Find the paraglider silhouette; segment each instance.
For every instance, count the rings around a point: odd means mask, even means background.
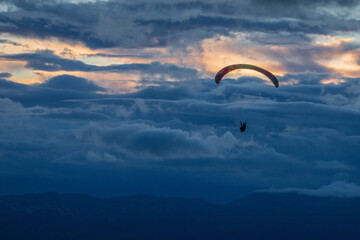
[[[222,78],[228,73],[237,69],[247,69],[254,70],[263,74],[267,77],[268,77],[277,89],[279,86],[279,82],[277,78],[270,72],[264,69],[253,65],[247,64],[233,64],[235,65],[230,65],[223,68],[216,74],[215,78],[215,82],[218,84],[220,84]],[[245,132],[246,128],[246,122],[244,122],[240,121],[240,132]]]
[[[240,121],[240,132],[245,132],[246,128],[246,122],[244,122]]]

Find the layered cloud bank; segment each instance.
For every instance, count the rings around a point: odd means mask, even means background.
[[[332,183],[360,184],[358,157],[360,153],[360,69],[360,7],[358,1],[264,1],[260,0],[236,1],[126,1],[54,1],[0,0],[0,166],[0,193],[9,193],[39,191],[73,191],[106,195],[140,193],[205,197],[211,199],[231,199],[256,189],[319,189]],[[248,70],[236,71],[227,75],[220,85],[216,85],[213,78],[217,71],[226,65],[239,63],[254,64],[268,69],[278,77],[280,86],[277,90],[260,74]],[[247,121],[248,127],[245,135],[239,132],[239,121]]]
[[[108,191],[102,194],[124,193],[142,191],[137,185],[142,182],[150,185],[147,191],[163,194],[183,180],[186,187],[193,182],[202,186],[226,186],[237,189],[232,196],[245,192],[242,186],[246,185],[246,191],[272,187],[281,188],[299,186],[299,192],[312,194],[312,190],[300,190],[304,188],[315,188],[336,180],[358,183],[360,135],[358,120],[360,116],[357,91],[359,78],[337,85],[332,84],[322,85],[320,79],[312,83],[282,86],[277,89],[270,85],[264,85],[264,81],[248,78],[233,80],[227,79],[220,85],[216,85],[212,79],[195,79],[191,81],[168,83],[145,88],[136,92],[114,95],[107,94],[105,89],[88,80],[68,75],[64,75],[50,79],[42,84],[28,85],[17,84],[6,80],[1,80],[1,141],[2,177],[13,177],[50,179],[54,182],[72,179],[87,184],[97,178],[101,179],[99,185],[108,184]],[[239,132],[239,121],[248,121],[248,128],[244,135]],[[124,182],[134,187],[131,191],[123,186]],[[151,184],[157,185],[158,181],[164,182],[161,189]],[[328,192],[326,187],[319,190],[319,194]],[[187,191],[185,195],[193,196],[192,190]],[[157,176],[155,180],[149,180],[150,176]],[[102,192],[94,187],[93,192]],[[215,192],[220,190],[214,187]]]
[[[323,186],[317,189],[313,189],[293,188],[275,189],[267,191],[268,192],[295,192],[301,194],[314,196],[331,197],[351,198],[356,197],[360,197],[360,186],[353,183],[346,182],[342,181],[335,181],[328,185]]]

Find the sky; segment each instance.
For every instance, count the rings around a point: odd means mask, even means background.
[[[97,196],[148,194],[163,196],[196,197],[213,201],[229,201],[255,191],[295,191],[306,194],[348,197],[360,195],[360,3],[355,0],[304,0],[284,1],[246,0],[242,1],[220,0],[150,0],[87,1],[55,0],[0,0],[0,195],[51,191],[85,193]],[[214,81],[214,76],[224,66],[241,63],[259,66],[269,70],[279,79],[280,87],[275,89],[269,80],[259,73],[249,70],[239,70],[226,75],[219,86]],[[239,131],[239,121],[248,121],[245,134]]]

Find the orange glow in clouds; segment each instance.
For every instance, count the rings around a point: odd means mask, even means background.
[[[334,84],[336,85],[346,82],[345,80],[341,79],[325,79],[327,80],[322,80],[321,83],[324,84]]]
[[[22,61],[20,61],[0,59],[0,72],[7,72],[11,74],[12,76],[8,79],[10,80],[18,83],[27,84],[39,83],[41,81],[36,74],[32,70],[25,68],[25,63]]]
[[[224,67],[233,64],[250,64],[264,68],[268,70],[277,76],[287,73],[283,70],[282,70],[279,63],[274,62],[274,60],[265,55],[259,46],[252,46],[250,42],[244,40],[244,42],[240,42],[231,38],[225,37],[211,39],[204,40],[202,46],[204,50],[201,57],[202,64],[205,71],[212,75],[208,77],[214,77],[217,72]],[[227,74],[227,78],[237,78],[243,76],[253,76],[264,79],[268,82],[269,80],[260,73],[255,71],[242,69],[238,71],[234,71]]]
[[[338,73],[344,76],[349,77],[358,77],[360,74],[360,70],[358,62],[358,57],[360,54],[360,49],[348,50],[344,50],[344,46],[349,45],[356,43],[356,39],[352,37],[328,36],[317,36],[314,40],[314,47],[317,47],[327,49],[322,54],[318,56],[317,62],[330,69],[335,73]]]
[[[55,38],[42,40],[19,37],[7,34],[0,34],[0,38],[7,39],[18,44],[0,44],[0,50],[2,55],[25,53],[33,53],[39,50],[49,50],[61,58],[81,61],[87,64],[102,66],[117,64],[149,63],[156,61],[163,63],[177,64],[182,67],[196,68],[205,78],[213,78],[218,71],[225,66],[233,64],[252,64],[267,69],[279,78],[290,71],[282,61],[298,64],[305,64],[304,59],[296,55],[296,50],[301,51],[301,46],[310,53],[311,61],[327,69],[329,73],[338,74],[345,77],[359,77],[360,69],[357,62],[360,51],[356,49],[352,51],[344,50],[344,44],[351,44],[357,39],[334,36],[312,36],[313,40],[308,46],[284,45],[263,45],[254,43],[245,33],[234,33],[234,37],[219,36],[201,41],[201,47],[190,46],[185,49],[158,48],[138,49],[121,49],[117,48],[96,50],[90,49],[80,43],[68,42],[62,42]],[[146,76],[146,72],[141,73],[133,72],[124,73],[110,72],[103,72],[61,71],[51,72],[35,70],[25,68],[26,61],[0,59],[0,71],[12,74],[9,79],[16,82],[27,84],[39,83],[62,74],[68,74],[89,79],[106,88],[128,90],[134,89],[137,85],[144,84],[139,81]],[[243,76],[252,76],[264,79],[270,84],[269,80],[258,72],[250,70],[240,70],[229,73],[228,78],[237,78]],[[322,80],[323,84],[333,83],[338,84],[345,80],[334,79]],[[293,79],[283,84],[298,84],[301,79]],[[168,79],[170,81],[177,81],[177,79]],[[152,75],[146,77],[158,78]]]

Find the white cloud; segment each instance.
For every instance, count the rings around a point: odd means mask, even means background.
[[[3,12],[13,12],[18,10],[18,8],[14,5],[10,3],[0,3],[0,13]]]

